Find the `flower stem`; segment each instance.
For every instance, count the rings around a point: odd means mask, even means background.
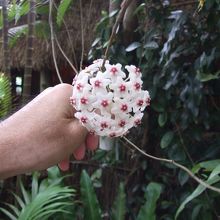
[[[106,60],[107,59],[110,47],[112,44],[114,38],[116,34],[119,24],[123,18],[127,8],[129,5],[133,0],[124,0],[123,2],[120,10],[117,17],[112,29],[111,36],[110,36],[108,45],[105,51],[102,67],[102,71],[104,68],[104,67]]]
[[[191,177],[200,184],[207,188],[216,192],[220,193],[220,189],[216,187],[210,185],[205,182],[193,174],[189,169],[182,165],[174,161],[169,159],[156,157],[149,154],[148,154],[135,145],[135,144],[125,137],[122,137],[122,138],[138,151],[142,154],[147,157],[155,160],[164,162],[172,164],[188,173],[189,176]]]

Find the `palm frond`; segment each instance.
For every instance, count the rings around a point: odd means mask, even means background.
[[[11,107],[11,101],[12,99],[11,94],[11,90],[10,83],[6,76],[2,73],[0,73],[0,119],[5,116],[6,116],[9,111],[10,111]]]

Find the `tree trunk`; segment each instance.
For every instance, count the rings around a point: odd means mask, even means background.
[[[4,57],[3,55],[4,59],[4,72],[10,81],[10,70],[9,57],[8,40],[8,18],[7,7],[8,3],[7,5],[7,0],[3,0],[2,3],[3,20],[3,49]]]
[[[31,90],[32,74],[32,60],[33,48],[34,34],[34,30],[36,15],[36,1],[34,0],[30,0],[29,8],[30,6],[28,17],[28,37],[27,41],[26,60],[24,73],[23,90],[23,99],[24,101],[28,99],[28,98],[31,94]]]
[[[123,20],[123,41],[126,47],[127,46],[133,41],[135,36],[133,35],[135,34],[134,31],[137,27],[138,23],[137,21],[137,17],[134,14],[134,12],[137,7],[137,1],[135,0],[133,0],[126,10]]]

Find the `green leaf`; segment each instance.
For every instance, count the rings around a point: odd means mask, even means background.
[[[123,220],[125,219],[126,209],[125,202],[126,202],[125,198],[126,198],[125,192],[124,185],[123,183],[120,183],[117,196],[114,202],[112,212],[112,220]]]
[[[17,218],[8,211],[5,209],[0,207],[0,211],[1,211],[6,215],[12,220],[17,220]]]
[[[159,46],[157,42],[153,41],[146,43],[144,46],[145,49],[157,49]]]
[[[11,108],[11,100],[12,102],[11,90],[10,83],[8,79],[4,74],[0,72],[0,118],[6,116],[10,110]]]
[[[182,186],[188,181],[189,177],[189,176],[185,171],[181,170],[180,170],[178,174],[178,179],[181,186]]]
[[[24,207],[25,209],[25,205],[26,205],[23,201],[19,196],[12,192],[12,193],[15,198],[17,202],[23,210]]]
[[[206,172],[207,171],[211,171],[210,172],[214,170],[220,163],[220,159],[216,159],[216,160],[203,161],[203,162],[197,164],[192,168],[192,172],[194,173],[198,173],[201,168],[204,168]]]
[[[29,192],[25,189],[20,177],[19,175],[18,179],[19,177],[20,190],[21,188],[22,195],[27,206],[30,202],[31,200],[31,198]]]
[[[141,208],[138,214],[137,219],[138,220],[156,220],[156,212],[155,214],[156,208],[156,204],[158,199],[159,199],[162,189],[161,185],[157,183],[153,182],[151,182],[147,187],[146,194],[145,192],[146,201],[144,205]]]
[[[109,15],[109,18],[113,17],[118,13],[118,9],[115,9],[117,10],[113,10]]]
[[[134,42],[132,43],[126,48],[126,52],[130,52],[140,47],[141,45],[142,44],[138,42]]]
[[[165,148],[169,146],[172,140],[173,140],[174,134],[172,131],[169,131],[165,133],[162,138],[160,144],[161,148]]]
[[[196,77],[196,78],[202,82],[205,82],[216,79],[219,79],[220,75],[220,71],[217,71],[217,72],[213,74],[209,73],[203,73],[198,71]]]
[[[57,10],[57,16],[56,21],[57,19],[57,25],[60,27],[63,21],[64,16],[68,9],[70,5],[73,1],[71,0],[62,0],[59,5],[58,9]]]
[[[5,204],[17,215],[15,216],[19,216],[20,212],[18,208],[16,206],[6,203]]]
[[[44,219],[49,216],[56,215],[56,213],[65,211],[65,207],[70,205],[69,200],[74,194],[74,190],[67,187],[57,186],[49,186],[48,188],[41,192],[37,194],[37,195],[33,201],[31,201],[28,205],[24,207],[18,219],[19,220],[28,220],[30,219],[35,220],[39,219],[40,215],[42,217],[40,219]],[[62,201],[62,206],[61,204]],[[47,214],[50,213],[49,215]]]
[[[138,14],[140,11],[144,11],[146,6],[146,4],[145,3],[141,3],[135,10],[133,14],[134,15]]]
[[[37,196],[38,190],[39,189],[38,186],[38,181],[40,174],[39,172],[34,172],[32,175],[32,183],[31,198],[32,196],[31,200],[32,200]]]
[[[164,113],[160,113],[158,119],[158,123],[160,127],[162,127],[166,124],[167,120],[167,112],[162,112]]]
[[[206,188],[206,187],[200,184],[194,191],[194,192],[187,197],[182,203],[178,209],[175,216],[175,218],[176,220],[181,212],[182,212],[186,205],[188,203],[197,197],[202,193],[203,193]],[[207,181],[204,181],[208,184],[211,185],[216,183],[220,181],[220,176],[219,178],[220,170],[220,165],[218,165],[212,172],[209,177]]]
[[[84,212],[84,219],[97,220],[101,220],[101,213],[100,206],[97,199],[93,186],[91,180],[89,176],[85,170],[83,170],[81,176],[80,182],[81,188],[81,197],[84,207],[85,211]]]

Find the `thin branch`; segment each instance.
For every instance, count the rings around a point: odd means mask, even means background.
[[[112,30],[111,36],[110,37],[108,45],[105,52],[102,66],[102,69],[104,69],[104,67],[106,60],[107,59],[110,47],[112,44],[114,38],[116,34],[116,32],[120,23],[123,18],[127,8],[129,5],[133,0],[124,0],[122,4],[122,6],[119,12],[113,27]]]
[[[152,159],[163,162],[167,163],[172,164],[177,167],[178,167],[188,173],[189,176],[191,177],[200,184],[207,188],[216,192],[220,193],[220,189],[216,187],[210,185],[205,182],[193,174],[189,169],[182,165],[178,163],[173,160],[162,158],[156,157],[149,154],[148,154],[142,150],[133,143],[128,139],[125,137],[121,137],[138,151],[145,156]]]
[[[84,46],[85,48],[84,41],[84,32],[83,17],[82,4],[82,0],[80,0],[80,16],[81,30],[81,41],[82,49],[81,53],[80,68],[80,72],[82,69],[83,60],[84,54]]]
[[[55,40],[58,47],[64,57],[68,62],[69,64],[76,74],[78,74],[78,71],[77,70],[73,65],[63,50],[55,34]]]
[[[73,59],[75,63],[75,67],[76,65],[75,69],[79,68],[78,67],[76,56],[75,50],[72,43],[71,37],[69,32],[71,31],[69,30],[75,30],[73,29],[69,29],[66,23],[65,18],[63,18],[63,21],[62,21],[65,28],[65,30],[58,31],[59,33],[63,32],[67,33],[68,39],[71,46],[72,51],[73,55]],[[55,9],[58,10],[57,6],[55,2],[53,2],[54,4]],[[71,65],[72,63],[71,67],[74,66],[72,62]],[[78,73],[78,71],[75,72]]]
[[[52,55],[56,71],[58,78],[61,84],[62,83],[63,83],[59,70],[57,64],[55,51],[54,40],[54,34],[53,25],[52,14],[52,10],[53,0],[50,0],[49,3],[49,21],[51,36],[51,41],[52,51]]]

